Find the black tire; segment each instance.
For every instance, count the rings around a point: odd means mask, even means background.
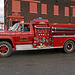
[[[65,42],[64,47],[64,51],[67,53],[73,53],[74,51],[74,47],[75,45],[73,41],[71,40],[67,40],[69,41]]]
[[[7,57],[11,55],[12,53],[12,47],[10,43],[5,41],[1,41],[3,42],[0,42],[0,50],[1,48],[0,53],[0,57]],[[4,53],[3,51],[4,49]]]

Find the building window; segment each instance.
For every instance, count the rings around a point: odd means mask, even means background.
[[[47,4],[41,4],[41,14],[47,14]]]
[[[73,17],[75,17],[75,6],[73,9]]]
[[[15,11],[20,12],[20,1],[16,0],[17,1],[12,0],[12,11]]]
[[[69,16],[69,7],[65,7],[65,16]]]
[[[37,13],[37,3],[31,2],[30,3],[30,13]]]
[[[58,5],[54,5],[54,15],[59,15],[59,6]]]

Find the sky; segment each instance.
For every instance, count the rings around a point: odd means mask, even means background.
[[[4,0],[0,0],[0,22],[4,22]]]

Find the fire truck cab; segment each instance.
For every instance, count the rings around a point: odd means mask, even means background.
[[[59,48],[63,48],[66,53],[70,53],[74,52],[75,42],[75,24],[57,24],[59,23],[55,24],[56,23],[52,24],[49,24],[49,21],[46,19],[35,19],[33,20],[28,23],[17,23],[8,31],[0,31],[0,56],[5,57],[10,56],[12,52],[12,49],[14,49],[14,51],[19,50],[34,50],[32,49],[36,50],[41,49]]]

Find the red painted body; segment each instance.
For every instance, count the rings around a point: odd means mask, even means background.
[[[31,23],[16,23],[18,24],[15,31],[0,31],[0,39],[3,40],[10,40],[12,43],[14,50],[16,50],[16,45],[27,45],[32,44],[33,46],[33,48],[42,48],[51,46],[54,47],[61,47],[62,46],[63,47],[65,42],[68,40],[72,40],[75,41],[75,24],[49,24],[48,20],[42,19],[35,19],[32,21],[29,22]],[[27,32],[21,31],[19,31],[20,24],[21,25],[25,24],[23,25],[29,25],[30,27],[30,31],[25,31]]]

